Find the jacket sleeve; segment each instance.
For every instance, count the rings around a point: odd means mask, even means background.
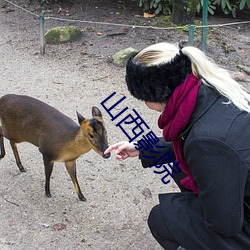
[[[173,148],[172,142],[166,142],[162,136],[161,138],[160,136],[159,141],[152,149],[145,151],[139,150],[139,158],[141,161],[143,167],[145,168],[149,167],[161,157],[166,153],[169,152],[174,157],[171,159],[175,160],[175,154]],[[157,154],[153,152],[156,151],[161,151],[161,152]],[[167,160],[166,162],[163,163],[167,163]],[[160,146],[160,148],[157,147]],[[151,157],[153,158],[148,158]]]
[[[215,231],[218,233],[228,237],[237,235],[243,226],[244,214],[243,200],[244,198],[244,190],[248,171],[248,167],[246,163],[234,148],[233,148],[225,142],[217,139],[206,137],[192,138],[184,147],[184,153],[193,176],[198,186],[199,192],[198,196],[204,216],[205,222],[210,229]]]

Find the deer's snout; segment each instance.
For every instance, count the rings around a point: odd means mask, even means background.
[[[102,155],[104,159],[108,159],[111,155],[109,152],[108,154],[104,154]]]

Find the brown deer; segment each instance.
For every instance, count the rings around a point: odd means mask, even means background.
[[[16,144],[23,142],[28,142],[38,147],[43,156],[46,180],[45,183],[45,192],[47,197],[51,197],[50,188],[50,179],[53,168],[54,162],[64,162],[67,170],[72,180],[80,201],[86,201],[78,183],[76,173],[76,161],[78,157],[93,149],[104,158],[109,158],[111,154],[103,154],[108,147],[108,142],[107,134],[101,112],[97,107],[92,107],[92,112],[93,118],[89,119],[84,118],[81,114],[77,112],[78,121],[80,126],[70,118],[54,108],[43,102],[28,96],[9,94],[0,98],[0,118],[1,122],[0,131],[0,147],[1,151],[0,158],[5,156],[4,142],[3,137],[9,139],[17,164],[21,172],[26,172],[20,160]]]

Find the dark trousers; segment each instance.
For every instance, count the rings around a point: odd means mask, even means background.
[[[154,237],[163,248],[169,250],[176,250],[180,245],[171,234],[165,222],[160,210],[160,206],[159,204],[154,207],[153,208],[150,213],[148,219],[148,225],[152,234]],[[174,180],[182,192],[189,191],[180,185],[180,180],[186,177],[186,175],[182,172],[178,173],[180,174],[173,174],[174,178]]]

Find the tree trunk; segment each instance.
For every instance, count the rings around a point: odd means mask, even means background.
[[[171,18],[172,23],[179,25],[193,24],[195,16],[196,12],[196,8],[198,3],[198,0],[173,0],[173,5],[172,9]]]

